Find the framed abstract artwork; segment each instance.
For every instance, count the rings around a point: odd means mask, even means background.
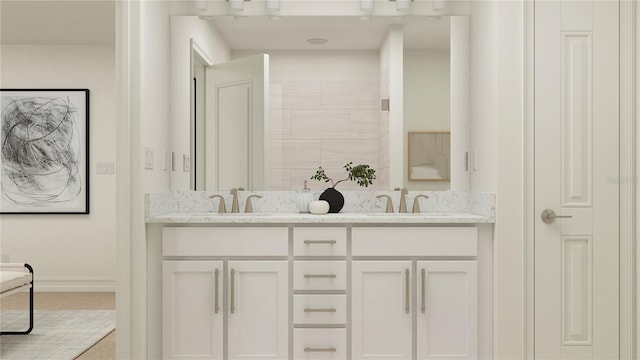
[[[1,148],[0,167],[0,214],[89,214],[89,89],[0,89],[0,144]]]
[[[450,132],[446,131],[408,131],[408,179],[412,181],[449,181],[450,177]]]

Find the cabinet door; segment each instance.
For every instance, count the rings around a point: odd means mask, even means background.
[[[352,329],[352,359],[374,359],[378,360],[395,359],[407,360],[412,358],[412,298],[411,261],[352,261]]]
[[[288,359],[288,261],[229,261],[228,266],[229,277],[228,286],[229,293],[228,298],[229,303],[228,312],[228,354],[230,360],[245,359]]]
[[[417,266],[417,346],[417,355],[418,360],[429,359],[477,359],[477,261],[418,261]]]
[[[223,359],[223,330],[222,281],[223,265],[221,261],[163,261],[163,359]]]

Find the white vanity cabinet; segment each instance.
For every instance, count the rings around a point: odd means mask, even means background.
[[[412,308],[411,299],[412,261],[377,261],[352,261],[352,353],[353,359],[395,359],[399,360],[412,359]]]
[[[477,359],[477,321],[478,317],[477,302],[477,261],[417,261],[417,268],[417,330],[417,360],[443,359]]]
[[[477,307],[478,299],[477,282],[477,230],[473,227],[353,227],[352,235],[352,360],[375,358],[379,360],[403,359],[477,359]]]
[[[318,226],[288,224],[275,226],[179,226],[162,228],[162,349],[164,359],[260,360],[265,359],[354,359],[401,360],[478,359],[478,229],[473,226],[449,226],[333,224]]]
[[[218,360],[223,358],[223,326],[222,287],[223,265],[222,261],[163,261],[163,358],[168,359],[192,359],[197,358]]]
[[[163,297],[163,359],[271,359],[288,360],[289,316],[288,228],[284,227],[260,227],[250,228],[228,227],[165,227],[163,231]],[[283,259],[265,260],[266,255]],[[227,328],[223,328],[226,320]]]

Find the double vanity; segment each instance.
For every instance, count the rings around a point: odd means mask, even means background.
[[[385,202],[375,197],[384,193],[397,198],[398,192],[345,192],[345,208],[342,213],[321,215],[301,214],[295,211],[295,192],[252,192],[240,197],[241,201],[251,194],[260,194],[262,198],[253,200],[255,213],[218,214],[210,192],[172,192],[147,195],[147,344],[149,358],[266,359],[475,359],[479,357],[479,262],[479,228],[492,226],[495,216],[493,194],[442,192],[425,193],[430,199],[420,199],[423,213],[384,213]],[[408,200],[420,194],[409,193]]]

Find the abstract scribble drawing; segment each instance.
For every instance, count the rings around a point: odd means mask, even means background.
[[[44,96],[2,96],[1,101],[1,165],[2,201],[8,203],[23,206],[36,207],[49,206],[53,204],[70,202],[77,199],[82,189],[82,181],[79,169],[81,153],[81,142],[75,119],[77,110],[68,97]]]

